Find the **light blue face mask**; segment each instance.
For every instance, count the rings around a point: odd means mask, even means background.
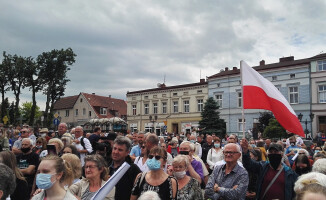
[[[51,179],[52,175],[56,175],[54,174],[47,174],[39,173],[41,174],[37,174],[36,179],[36,185],[41,189],[46,189],[44,190],[51,188],[56,181],[55,180],[52,184]]]
[[[253,148],[254,148],[258,147],[254,144],[251,144],[252,149]]]
[[[161,167],[161,163],[160,161],[155,159],[155,157],[151,159],[148,159],[146,162],[146,163],[149,169],[150,170],[154,170],[152,171],[159,170]]]
[[[216,148],[220,148],[220,144],[218,143],[214,143],[214,147]]]
[[[191,143],[195,144],[196,141],[194,140],[190,140]]]
[[[313,152],[317,153],[321,151],[320,150],[316,150]]]

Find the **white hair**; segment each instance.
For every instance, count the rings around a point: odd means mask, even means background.
[[[24,138],[23,137],[22,142],[27,141],[29,141],[30,145],[33,145],[33,143],[32,139],[28,138]]]
[[[320,159],[317,159],[319,160],[315,161],[312,167],[312,171],[315,172],[317,172],[322,173],[326,175],[326,159],[324,158]]]
[[[137,199],[140,200],[150,200],[148,199],[153,200],[161,200],[161,199],[157,193],[158,192],[153,191],[149,191],[151,190],[145,192]]]
[[[304,152],[307,157],[309,157],[310,156],[308,151],[305,149],[299,149],[298,152],[301,153],[299,152]]]
[[[225,145],[224,148],[225,150],[226,147],[234,144],[236,146],[237,152],[241,153],[241,150],[240,145],[233,143],[229,143]]]
[[[326,175],[323,174],[318,172],[311,172],[300,176],[296,182],[295,183],[294,189],[295,193],[299,193],[303,188],[305,186],[314,183],[316,183],[325,187],[326,187]]]
[[[189,145],[191,151],[195,151],[195,145],[192,143],[188,141],[183,141],[180,145],[180,146],[185,145]]]

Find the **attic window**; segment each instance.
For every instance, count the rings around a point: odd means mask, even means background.
[[[294,79],[295,78],[295,74],[290,74],[290,79]]]
[[[217,83],[217,87],[220,87],[220,83]]]
[[[107,108],[102,108],[104,107],[100,108],[100,114],[103,115],[107,115]]]
[[[202,93],[202,90],[197,90],[197,93]]]
[[[83,100],[84,99],[80,98],[80,102],[83,102]]]
[[[148,99],[148,96],[144,96],[144,99]]]

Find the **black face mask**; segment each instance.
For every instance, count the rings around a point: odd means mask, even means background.
[[[299,176],[303,174],[309,173],[310,171],[311,170],[307,167],[308,168],[296,168],[295,171]]]
[[[189,151],[179,151],[179,154],[184,155],[189,155]]]
[[[278,168],[280,164],[282,159],[282,155],[280,154],[269,154],[268,157],[271,167],[275,170],[277,170],[277,168]]]
[[[25,153],[29,152],[31,148],[29,147],[27,148],[21,148],[21,150],[24,154]]]

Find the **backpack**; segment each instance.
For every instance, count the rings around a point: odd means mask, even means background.
[[[82,146],[84,149],[85,151],[86,149],[84,141],[85,137],[84,136],[82,137],[80,142]],[[88,151],[87,155],[91,154],[93,152],[89,153]]]

